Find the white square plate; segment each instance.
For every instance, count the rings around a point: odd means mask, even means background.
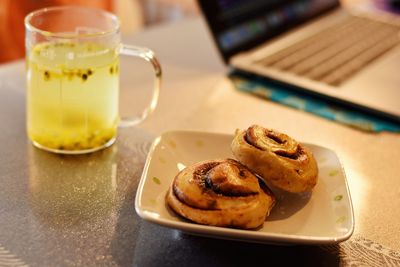
[[[221,158],[233,158],[230,148],[230,144],[233,139],[233,135],[182,131],[175,131],[163,134],[154,141],[148,156],[137,192],[135,203],[136,212],[144,219],[151,222],[195,234],[219,238],[239,240],[254,242],[308,244],[329,244],[336,243],[346,240],[352,235],[354,228],[354,220],[352,204],[343,168],[338,158],[334,152],[326,148],[310,144],[304,144],[311,149],[318,163],[319,171],[319,180],[312,193],[293,194],[274,191],[278,201],[262,227],[256,230],[245,230],[210,226],[193,223],[180,217],[168,208],[165,201],[165,196],[169,186],[176,174],[185,167],[200,161]]]

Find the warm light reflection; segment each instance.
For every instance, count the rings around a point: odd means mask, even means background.
[[[117,165],[118,164],[114,163],[111,166],[111,183],[112,189],[116,190],[117,186],[117,180],[116,182],[117,174]]]
[[[361,210],[364,209],[364,205],[366,204],[364,200],[368,198],[370,193],[370,184],[366,183],[369,181],[367,179],[363,179],[362,175],[361,175],[354,171],[350,169],[346,170],[347,181],[350,193],[353,206],[354,213],[356,218],[355,219],[355,223],[359,226],[363,224],[357,224],[357,215],[362,213]]]
[[[159,213],[157,212],[148,211],[144,211],[145,214],[149,217],[155,218],[159,218],[161,217]]]
[[[177,167],[179,171],[180,171],[186,168],[186,167],[187,166],[182,163],[177,163]]]
[[[160,136],[158,137],[154,140],[152,145],[154,149],[156,147],[157,147],[161,140],[161,137]],[[164,149],[162,145],[161,149]]]

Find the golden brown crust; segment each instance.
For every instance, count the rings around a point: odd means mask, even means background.
[[[291,192],[300,192],[311,191],[317,183],[318,169],[317,164],[311,151],[307,148],[288,136],[271,129],[264,128],[254,124],[245,131],[237,130],[231,145],[232,151],[237,160],[275,186],[284,190]]]
[[[232,159],[219,159],[200,162],[184,169],[176,175],[170,187],[166,196],[166,200],[169,206],[178,214],[192,221],[202,224],[229,227],[248,229],[259,227],[264,222],[275,202],[275,198],[269,190],[260,185],[257,177],[253,174],[244,166],[238,162]]]

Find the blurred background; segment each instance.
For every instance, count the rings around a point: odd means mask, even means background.
[[[112,12],[118,15],[121,20],[122,35],[129,35],[137,33],[145,28],[162,23],[177,21],[187,17],[199,16],[200,13],[195,0],[0,0],[0,64],[23,58],[24,56],[24,31],[23,18],[30,12],[34,10],[50,6],[67,5],[77,5],[93,7],[104,9]],[[351,5],[365,3],[372,3],[377,7],[385,8],[389,5],[399,5],[400,0],[342,0],[343,5]]]
[[[123,35],[129,35],[140,31],[147,27],[161,23],[176,21],[188,16],[197,16],[199,13],[195,0],[0,0],[0,64],[23,58],[24,56],[24,26],[23,21],[25,16],[32,11],[42,8],[51,6],[70,5],[78,5],[104,9],[119,15],[121,22],[121,30]]]

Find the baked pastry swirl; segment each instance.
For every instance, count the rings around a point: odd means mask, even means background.
[[[248,229],[255,228],[263,224],[275,202],[275,198],[266,186],[245,166],[233,159],[216,159],[197,163],[182,170],[175,177],[166,196],[166,200],[168,204],[175,212],[184,217],[199,224]]]
[[[237,160],[275,186],[289,192],[300,192],[311,191],[317,182],[318,171],[317,164],[311,151],[286,134],[280,133],[274,130],[261,127],[257,125],[253,125],[245,131],[237,130],[234,139],[231,144],[232,151]]]

